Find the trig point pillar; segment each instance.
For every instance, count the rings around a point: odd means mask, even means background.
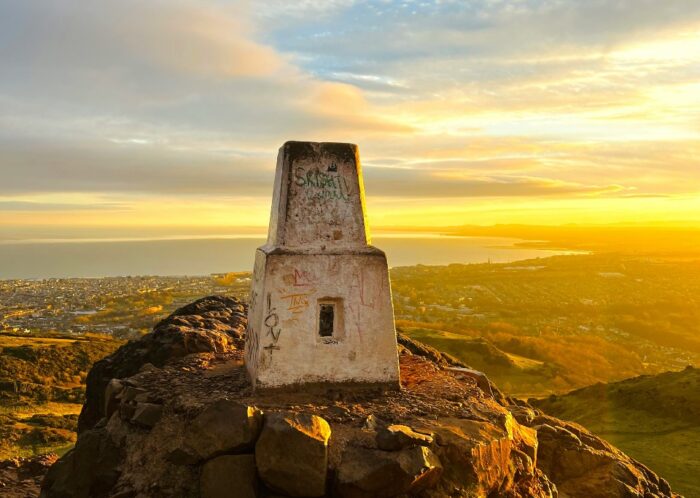
[[[251,293],[246,346],[246,364],[251,379],[255,388],[278,387],[306,383],[339,383],[382,384],[399,388],[399,373],[396,338],[387,262],[384,252],[371,246],[367,228],[362,174],[357,145],[336,143],[287,142],[279,150],[267,244],[257,249]]]

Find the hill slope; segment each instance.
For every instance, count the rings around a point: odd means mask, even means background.
[[[700,407],[700,369],[689,367],[682,371],[665,373],[652,376],[643,376],[608,384],[598,384],[577,390],[565,395],[553,396],[540,400],[530,399],[530,404],[553,416],[575,421],[619,447],[628,454],[662,473],[674,486],[688,497],[700,497]]]
[[[11,457],[39,455],[51,451],[64,451],[75,442],[75,430],[85,391],[84,382],[88,371],[93,363],[117,349],[123,342],[104,335],[91,334],[78,337],[56,334],[47,334],[43,336],[2,333],[0,337],[0,460]]]
[[[463,334],[431,328],[411,327],[404,326],[400,329],[410,337],[437,349],[448,353],[474,368],[487,373],[490,378],[509,395],[523,398],[540,393],[532,387],[549,383],[561,369],[555,364],[534,359],[501,350],[487,339],[480,337],[473,338]]]

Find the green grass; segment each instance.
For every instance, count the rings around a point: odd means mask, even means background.
[[[0,405],[0,415],[11,415],[19,419],[29,418],[35,415],[44,415],[48,414],[59,415],[66,415],[79,414],[83,404],[76,403],[50,402],[46,403],[21,405]]]
[[[74,444],[78,415],[81,409],[84,396],[84,380],[93,363],[116,349],[123,342],[103,335],[87,335],[79,337],[67,337],[56,334],[44,336],[21,336],[10,334],[0,334],[0,434],[0,459],[22,456],[31,456],[49,452],[63,453]]]
[[[610,384],[600,384],[581,389],[562,396],[554,396],[539,400],[530,400],[533,405],[556,417],[575,421],[604,438],[628,454],[646,465],[670,482],[673,489],[689,498],[700,498],[700,374],[700,369],[689,368],[679,372],[669,372],[653,376],[644,376]]]
[[[700,498],[700,450],[700,425],[683,429],[678,429],[668,433],[662,431],[658,433],[650,432],[642,434],[625,434],[598,432],[601,436],[628,454],[646,465],[669,481],[673,490],[682,494],[689,498]]]
[[[47,403],[39,405],[28,405],[16,407],[4,407],[0,416],[0,460],[18,456],[25,457],[37,455],[49,452],[65,452],[74,444],[77,419],[81,406],[75,404]]]
[[[478,338],[473,338],[462,334],[440,330],[416,327],[403,327],[402,330],[411,337],[453,355],[471,367],[484,372],[502,389],[509,394],[521,397],[527,397],[550,392],[547,387],[553,374],[552,370],[545,362],[502,351],[486,340]]]
[[[46,346],[53,345],[57,345],[61,346],[68,345],[76,341],[76,338],[63,338],[23,336],[19,336],[0,334],[0,348],[28,347],[34,349],[39,349]]]

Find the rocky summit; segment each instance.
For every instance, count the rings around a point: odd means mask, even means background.
[[[158,324],[152,333],[126,345],[111,356],[95,364],[88,377],[87,394],[75,447],[51,466],[41,485],[42,498],[266,497],[304,497],[377,498],[401,496],[440,497],[675,497],[666,480],[578,425],[544,415],[526,403],[503,396],[486,377],[451,357],[399,334],[401,391],[317,386],[300,390],[253,392],[247,379],[242,348],[246,321],[246,306],[233,298],[209,297],[188,305]]]

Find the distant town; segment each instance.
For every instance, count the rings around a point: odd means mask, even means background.
[[[87,333],[98,333],[111,334],[119,338],[133,338],[149,331],[155,322],[175,309],[203,296],[218,294],[233,294],[242,297],[247,296],[250,279],[249,274],[216,274],[202,277],[163,277],[153,276],[27,280],[0,280],[0,332],[39,334],[53,333],[79,335]]]

